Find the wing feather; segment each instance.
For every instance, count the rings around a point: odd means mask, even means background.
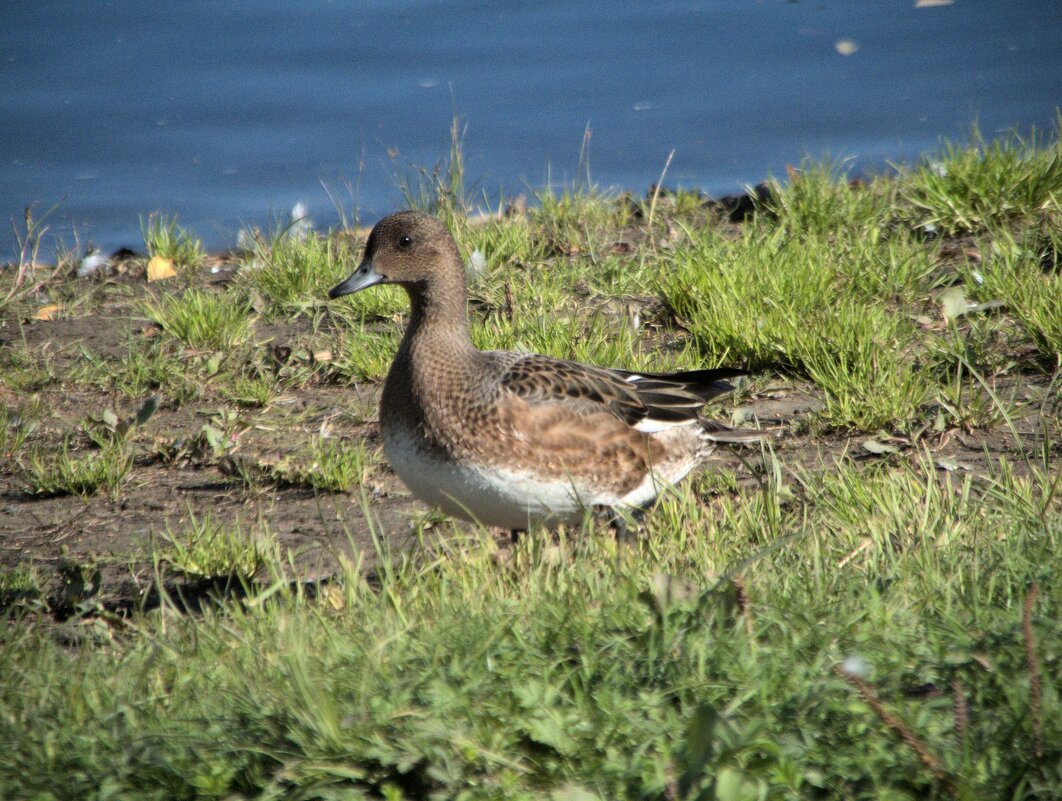
[[[536,355],[525,355],[510,364],[500,380],[500,388],[521,398],[533,405],[563,401],[581,413],[587,415],[607,411],[632,426],[660,424],[666,426],[697,420],[701,409],[709,399],[733,390],[727,379],[746,374],[742,370],[727,368],[712,370],[700,370],[670,374],[640,373],[598,367]]]

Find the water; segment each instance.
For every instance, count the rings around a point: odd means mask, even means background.
[[[67,245],[141,246],[140,218],[155,210],[175,215],[212,249],[232,245],[241,224],[266,224],[301,199],[323,229],[339,220],[323,184],[368,222],[401,205],[394,169],[436,164],[447,153],[450,121],[456,112],[464,124],[468,176],[490,199],[576,178],[584,130],[590,127],[589,165],[596,184],[644,192],[675,150],[665,183],[726,195],[811,155],[850,160],[853,170],[872,169],[937,148],[941,136],[963,139],[975,121],[988,136],[1013,127],[1052,130],[1062,98],[1062,5],[1056,0],[960,0],[943,7],[915,8],[915,0],[900,2],[582,2],[346,2],[257,0],[172,3],[3,0],[0,24],[0,261],[12,257],[15,239],[6,223],[33,202],[39,212],[60,202],[48,222]]]

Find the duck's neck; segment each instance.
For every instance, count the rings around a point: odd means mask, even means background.
[[[402,343],[401,349],[418,352],[418,362],[429,368],[433,365],[451,364],[455,359],[466,358],[475,351],[469,335],[467,320],[466,291],[462,273],[459,278],[434,281],[429,284],[406,288],[411,300],[411,315]]]

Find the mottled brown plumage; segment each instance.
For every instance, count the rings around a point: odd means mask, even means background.
[[[334,298],[381,282],[402,285],[410,295],[411,318],[381,394],[380,424],[385,450],[397,474],[418,497],[453,514],[508,528],[526,528],[529,523],[577,520],[585,506],[640,506],[656,497],[660,484],[678,480],[709,454],[714,441],[748,441],[759,437],[758,432],[736,431],[714,423],[710,430],[698,414],[707,400],[731,389],[724,379],[743,374],[737,369],[708,370],[666,375],[630,373],[541,356],[502,351],[481,352],[472,345],[467,328],[465,270],[458,248],[446,228],[435,218],[415,212],[401,212],[385,218],[372,229],[359,269],[329,294]]]

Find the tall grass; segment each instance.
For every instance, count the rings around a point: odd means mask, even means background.
[[[202,243],[178,224],[176,217],[169,217],[157,213],[149,216],[147,220],[141,219],[141,229],[146,248],[150,256],[170,259],[179,264],[194,267],[202,263],[204,256]]]
[[[189,347],[210,350],[225,350],[246,339],[250,332],[252,317],[252,304],[246,297],[233,293],[219,295],[196,289],[190,289],[179,295],[166,293],[156,300],[147,301],[142,304],[143,313],[160,325],[166,333],[174,337]]]
[[[1060,116],[1053,142],[1048,143],[1035,134],[1026,140],[1016,134],[986,142],[976,127],[967,145],[945,142],[938,158],[930,159],[920,167],[904,176],[901,186],[902,196],[915,212],[914,223],[924,226],[932,226],[943,233],[950,234],[998,228],[1011,222],[1042,214],[1058,215],[1062,209],[1062,144],[1058,137],[1062,122]]]
[[[675,252],[671,266],[661,277],[660,290],[710,362],[739,364],[751,369],[782,368],[807,376],[822,389],[826,403],[825,417],[832,425],[870,430],[911,425],[930,388],[913,355],[922,338],[912,319],[890,305],[894,295],[922,288],[928,271],[921,267],[906,274],[894,271],[887,284],[868,285],[863,276],[879,269],[880,252],[872,254],[841,235],[826,238],[807,233],[799,239],[789,238],[784,228],[753,226],[736,240],[708,231],[692,235],[689,246]],[[923,263],[910,249],[905,255],[888,257],[902,264]]]
[[[453,538],[430,559],[390,558],[369,585],[353,570],[316,602],[278,582],[262,599],[188,620],[165,613],[125,636],[70,654],[44,630],[24,625],[4,629],[0,787],[5,797],[86,797],[105,787],[124,798],[245,797],[525,798],[716,797],[743,787],[738,797],[1050,797],[1060,785],[1062,714],[1050,676],[1056,673],[1059,547],[1058,502],[1047,471],[1020,478],[1003,466],[987,490],[968,478],[948,486],[927,459],[867,473],[849,467],[820,479],[797,475],[798,502],[786,501],[776,482],[704,510],[696,498],[679,492],[653,519],[646,540],[631,548],[597,536],[527,538],[502,561],[487,538]],[[1023,603],[1032,584],[1041,587],[1025,634]],[[1042,694],[1034,700],[1027,651],[1031,647]]]

